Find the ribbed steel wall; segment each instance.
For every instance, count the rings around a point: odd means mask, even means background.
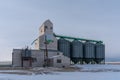
[[[72,53],[71,57],[72,57],[75,58],[73,57],[78,58],[83,58],[83,43],[79,42],[81,41],[74,40],[72,43],[71,47],[72,51]]]
[[[62,38],[58,40],[58,50],[62,52],[63,52],[64,55],[68,57],[70,57],[70,42]]]
[[[89,42],[85,42],[84,45],[84,60],[87,64],[88,63],[94,60],[95,58],[95,44]]]
[[[72,41],[71,46],[71,58],[74,63],[77,63],[83,59],[83,43],[77,40],[73,40],[75,41]]]
[[[80,40],[74,40],[71,42],[63,38],[60,38],[58,41],[58,50],[64,53],[62,54],[64,55],[71,58],[71,61],[75,63],[75,64],[78,63],[83,63],[81,64],[86,63],[88,64],[89,63],[93,64],[97,63],[98,64],[103,63],[101,62],[105,60],[105,45],[101,43],[86,42],[83,42],[85,43],[78,41]]]
[[[105,45],[100,43],[96,43],[95,48],[95,54],[96,52],[95,57],[95,62],[97,63],[101,63],[101,61],[103,61],[105,57]]]

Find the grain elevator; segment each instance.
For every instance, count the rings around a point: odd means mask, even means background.
[[[40,67],[44,66],[51,67],[67,67],[71,65],[69,64],[104,64],[105,62],[105,46],[102,41],[96,40],[92,40],[80,38],[73,37],[67,36],[59,35],[53,32],[53,24],[50,20],[46,20],[40,27],[39,30],[39,34],[38,38],[37,38],[32,42],[32,46],[34,43],[35,47],[34,49],[30,49],[27,47],[23,49],[13,49],[12,56],[12,61],[13,67]]]

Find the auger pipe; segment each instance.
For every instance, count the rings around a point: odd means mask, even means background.
[[[58,35],[54,34],[55,37],[63,38],[67,39],[71,39],[84,41],[88,41],[92,42],[103,43],[103,41],[93,40],[88,39],[78,38],[66,36]]]

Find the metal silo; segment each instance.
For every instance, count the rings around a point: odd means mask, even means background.
[[[64,53],[62,54],[69,57],[70,57],[70,42],[62,38],[61,37],[58,41],[58,50]]]
[[[96,43],[95,48],[95,62],[99,64],[100,63],[105,59],[105,45],[101,43]]]
[[[75,41],[72,41],[71,48],[71,58],[74,63],[78,63],[80,60],[80,63],[82,63],[83,55],[83,43],[77,40],[73,40]]]
[[[90,42],[85,42],[84,45],[84,55],[83,53],[84,57],[84,60],[87,64],[91,62],[91,63],[94,61],[95,57],[95,44],[94,44]]]

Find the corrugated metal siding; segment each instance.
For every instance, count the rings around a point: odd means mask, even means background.
[[[84,45],[84,58],[95,58],[95,45],[94,44],[89,42],[85,42]]]
[[[95,62],[97,63],[101,63],[101,60],[102,62],[105,58],[105,45],[100,43],[96,43],[95,48]]]
[[[105,58],[105,45],[103,44],[97,43],[95,47],[96,51],[95,49],[96,53],[96,56],[94,57],[99,58]]]
[[[74,58],[83,58],[83,43],[77,40],[74,40],[72,43],[71,49],[72,51],[71,57]]]
[[[62,54],[69,57],[70,57],[70,42],[66,40],[61,38],[61,39],[58,40],[58,50],[64,53]]]

